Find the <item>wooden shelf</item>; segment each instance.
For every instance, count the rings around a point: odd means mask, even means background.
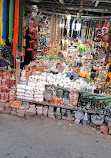
[[[74,107],[66,105],[66,106],[61,104],[57,104],[59,105],[48,102],[39,102],[26,100],[20,99],[16,99],[23,102],[27,102],[40,105],[49,106],[63,108],[69,110],[77,111],[79,110],[75,110]],[[90,110],[80,110],[85,113],[85,112],[89,114],[100,114],[106,116],[110,116],[110,114],[103,114]]]
[[[37,101],[39,102],[33,101],[28,100],[16,99],[24,102],[27,102],[37,104],[48,106],[58,107],[67,109],[72,110],[74,110],[74,107],[66,105],[66,106],[61,104],[57,104],[59,105],[48,102],[41,102]]]

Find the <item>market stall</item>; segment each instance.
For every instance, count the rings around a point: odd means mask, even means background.
[[[47,116],[52,119],[64,119],[70,121],[74,121],[76,125],[80,123],[87,124],[91,124],[102,127],[105,123],[105,127],[109,127],[110,132],[111,120],[111,65],[110,61],[111,39],[111,17],[104,18],[88,17],[82,16],[82,9],[77,15],[65,14],[43,13],[36,4],[31,6],[29,11],[29,6],[26,5],[26,9],[23,15],[23,2],[18,0],[14,2],[10,0],[9,11],[9,33],[4,36],[6,29],[0,26],[0,31],[4,33],[2,37],[0,33],[0,44],[3,48],[8,36],[9,43],[13,44],[12,52],[14,60],[14,70],[10,66],[1,68],[0,77],[0,112],[3,112],[23,118],[24,117],[31,117],[36,115],[43,116],[41,115]],[[1,12],[1,16],[5,17],[3,13],[7,11],[5,7]],[[0,4],[2,8],[5,3],[3,0]],[[2,21],[4,26],[8,23]],[[14,7],[15,9],[18,12],[14,12]],[[13,17],[15,21],[11,21]]]

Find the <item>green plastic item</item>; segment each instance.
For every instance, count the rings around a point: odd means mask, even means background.
[[[57,90],[60,89],[64,91],[65,92],[71,93],[70,92],[67,88],[59,87],[55,87]]]
[[[88,95],[91,100],[94,96],[96,98],[94,99],[101,101],[99,102],[103,102],[104,101],[106,106],[108,106],[111,102],[111,97],[110,96],[106,96],[99,94],[93,93],[89,93],[81,91],[78,92],[81,93],[85,99]]]

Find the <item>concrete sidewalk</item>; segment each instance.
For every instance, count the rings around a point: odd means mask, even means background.
[[[48,118],[42,119],[41,118],[37,116],[35,118],[27,119],[29,120],[21,119],[5,114],[4,115],[0,115],[0,158],[111,158],[111,140],[106,140],[103,138],[103,134],[97,134],[92,130],[90,126],[76,125],[71,126],[73,127],[69,127],[68,122],[59,120],[61,121],[52,120]],[[62,122],[62,125],[59,125],[58,122]]]

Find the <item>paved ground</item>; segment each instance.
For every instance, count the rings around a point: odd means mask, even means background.
[[[39,117],[33,118],[27,120],[23,119],[21,119],[7,115],[0,115],[0,158],[111,158],[111,140],[106,140],[104,139],[102,134],[96,134],[91,128],[91,127],[80,125],[74,125],[71,127],[68,126],[68,122],[66,121],[62,121],[62,125],[57,125],[58,121],[47,119],[49,118],[41,119]]]

